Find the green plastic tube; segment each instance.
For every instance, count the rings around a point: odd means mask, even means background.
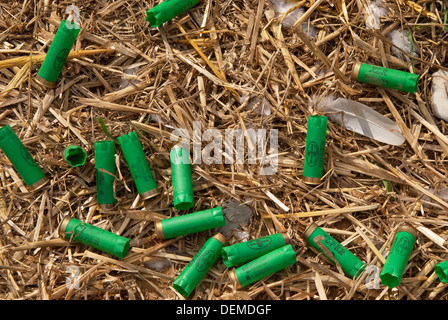
[[[115,256],[119,258],[124,258],[127,254],[130,248],[130,239],[117,235],[109,231],[99,228],[87,223],[85,223],[77,219],[66,216],[62,221],[58,229],[59,235],[73,241],[79,242]]]
[[[79,146],[75,145],[70,145],[65,148],[63,152],[63,156],[65,160],[70,166],[75,167],[81,166],[84,165],[87,158],[87,154],[84,150],[84,149]]]
[[[40,188],[49,181],[41,169],[37,164],[29,152],[9,124],[0,128],[0,147],[24,181],[27,186],[33,191],[34,191]]]
[[[151,27],[158,27],[164,23],[183,13],[197,5],[200,2],[197,0],[166,0],[147,11],[147,15],[146,19],[149,23]]]
[[[173,217],[161,220],[155,223],[155,234],[161,239],[168,239],[212,229],[218,227],[224,226],[226,222],[223,212],[222,207],[218,207],[197,212]]]
[[[283,246],[290,244],[290,238],[285,234],[278,233],[275,234],[259,238],[244,242],[239,243],[229,246],[224,247],[221,254],[223,259],[224,264],[229,268],[238,265],[243,264],[254,259]]]
[[[96,180],[97,192],[97,202],[102,209],[111,209],[117,201],[115,197],[114,184],[116,171],[115,160],[115,150],[114,141],[98,141],[94,143],[95,157]]]
[[[133,131],[117,138],[122,150],[125,159],[128,165],[131,174],[135,183],[138,192],[142,200],[146,200],[159,194],[156,181],[154,179],[151,169],[147,160],[141,144],[136,132]]]
[[[448,260],[445,261],[440,263],[436,265],[435,266],[435,272],[441,282],[446,283],[448,283]]]
[[[310,246],[319,253],[322,253],[331,263],[336,265],[336,260],[346,275],[347,275],[351,278],[357,278],[365,268],[366,264],[364,263],[357,257],[338,242],[316,224],[312,223],[304,232],[303,237]]]
[[[306,139],[305,154],[304,170],[303,172],[304,182],[308,184],[319,184],[323,175],[326,139],[327,131],[327,117],[318,115],[311,115],[308,119],[308,123]]]
[[[229,272],[229,277],[234,284],[236,289],[243,288],[255,282],[260,280],[296,263],[297,259],[296,255],[291,245],[289,244],[272,251],[249,262],[239,267],[234,269]]]
[[[198,252],[173,283],[173,288],[186,298],[190,295],[204,277],[219,258],[222,248],[228,244],[226,238],[221,234],[219,233],[208,239]]]
[[[64,65],[76,39],[80,31],[80,27],[74,23],[62,20],[52,42],[52,43],[40,68],[36,77],[36,81],[48,88],[54,88],[62,70],[63,65]],[[70,23],[70,27],[66,27],[69,25]]]
[[[358,62],[354,65],[351,76],[353,80],[363,83],[366,83],[378,86],[412,93],[416,92],[418,83],[419,75],[397,70],[367,64]]]
[[[380,274],[381,283],[388,286],[390,288],[394,288],[400,284],[407,264],[410,256],[412,252],[416,236],[416,231],[413,227],[404,226],[398,229],[393,241],[390,251],[386,259],[386,261]]]
[[[188,151],[186,148],[176,147],[172,148],[170,152],[170,159],[172,176],[173,198],[174,205],[175,209],[180,210],[186,210],[191,209],[194,205],[193,186],[191,169],[190,156]]]

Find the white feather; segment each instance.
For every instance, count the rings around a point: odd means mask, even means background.
[[[381,142],[393,145],[401,145],[405,140],[398,125],[392,120],[386,117],[369,107],[361,103],[343,98],[333,99],[330,96],[318,102],[318,109],[325,113],[329,120],[343,126],[347,130],[355,132]]]
[[[150,269],[154,270],[158,272],[162,272],[163,270],[171,265],[170,261],[166,259],[157,259],[157,260],[146,262],[145,265],[146,266]]]
[[[380,29],[380,17],[386,15],[388,10],[386,8],[381,0],[379,0],[375,2],[366,7],[366,8],[365,12],[367,16],[366,19],[366,27],[369,29]]]
[[[282,28],[288,29],[292,27],[297,20],[304,14],[304,8],[299,7],[286,15],[283,19],[281,23]],[[269,0],[273,6],[277,14],[281,16],[294,6],[297,4],[291,1],[283,0]],[[307,22],[302,23],[302,31],[310,37],[315,37],[317,34],[316,30],[311,24],[309,18]]]
[[[410,41],[407,31],[403,32],[400,30],[395,30],[388,35],[393,44],[404,51],[416,57],[419,57],[418,51],[418,47]],[[409,61],[409,57],[405,55],[399,50],[395,47],[391,47],[392,54],[399,58],[399,59]]]
[[[432,103],[434,114],[439,118],[448,121],[448,72],[443,70],[439,70],[433,74],[432,79],[432,89],[431,87],[432,95]]]
[[[254,109],[255,112],[262,115],[269,116],[271,113],[271,108],[272,106],[268,100],[264,98],[260,98],[256,96],[249,96],[248,94],[244,94],[240,96],[240,102],[243,103],[248,99],[249,99],[249,101],[247,105],[247,108],[251,110]]]

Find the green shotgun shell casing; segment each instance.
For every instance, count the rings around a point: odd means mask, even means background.
[[[65,160],[70,166],[75,167],[76,167],[84,165],[87,158],[87,154],[82,147],[75,145],[70,145],[65,148],[63,152],[63,156]]]
[[[218,207],[192,213],[181,215],[161,220],[155,223],[155,234],[161,239],[168,239],[212,229],[218,227],[224,226],[226,222],[223,212],[222,207]]]
[[[14,131],[9,124],[0,128],[0,147],[24,181],[27,186],[33,191],[38,189],[45,185],[48,181],[48,179]]]
[[[130,248],[130,239],[117,235],[111,232],[81,221],[77,219],[66,216],[59,225],[58,231],[59,235],[73,241],[79,242],[115,256],[119,258],[124,258],[127,254]]]
[[[362,83],[366,83],[378,86],[412,93],[416,93],[419,77],[419,75],[397,70],[382,67],[359,62],[358,62],[353,66],[351,77],[354,80]]]
[[[142,200],[146,200],[159,194],[156,181],[154,179],[151,169],[147,160],[140,141],[135,131],[130,132],[117,138],[122,150],[125,159],[128,165],[131,174],[135,183],[138,192]]]
[[[347,275],[351,278],[357,278],[365,268],[367,265],[327,233],[315,223],[313,223],[308,226],[303,235],[303,237],[310,246],[319,253],[322,253],[331,263],[336,265],[336,260],[346,275]]]
[[[69,54],[80,31],[80,27],[75,23],[62,20],[55,35],[51,45],[41,66],[36,77],[36,81],[45,87],[52,88],[56,87],[56,83]]]
[[[296,263],[297,259],[296,255],[291,245],[289,244],[276,249],[257,258],[237,268],[232,269],[228,274],[236,289],[243,288],[255,282],[260,280]]]
[[[180,210],[186,210],[191,209],[194,205],[193,186],[191,169],[190,156],[188,149],[176,146],[170,150],[170,158],[172,178],[173,198],[174,205],[175,209]]]
[[[319,184],[323,175],[326,139],[327,131],[327,117],[318,115],[311,115],[308,119],[308,123],[306,139],[304,168],[303,172],[304,182],[308,184]]]
[[[201,1],[195,0],[165,0],[151,9],[147,10],[147,15],[146,19],[149,23],[151,27],[158,27],[164,23],[183,13],[197,5]]]
[[[411,255],[417,234],[416,229],[409,226],[403,226],[398,229],[393,241],[390,251],[386,259],[386,261],[380,274],[381,283],[388,286],[389,288],[393,288],[399,285],[400,283],[410,256]]]
[[[222,248],[228,244],[227,239],[221,234],[219,233],[208,239],[198,252],[173,283],[173,288],[186,298],[191,294],[196,287],[219,258]]]
[[[115,150],[114,141],[109,141],[105,140],[95,142],[94,146],[95,156],[96,181],[97,191],[97,202],[102,209],[111,209],[117,201],[115,197],[114,184],[116,171],[115,158]]]
[[[238,265],[243,264],[254,259],[283,246],[290,244],[291,240],[287,234],[276,233],[271,235],[247,241],[224,247],[222,251],[222,256],[224,264],[229,268]]]
[[[448,283],[448,260],[444,261],[435,265],[435,273],[438,277],[440,281],[444,283]]]

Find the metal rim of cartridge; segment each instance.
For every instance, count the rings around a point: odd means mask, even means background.
[[[236,290],[241,289],[241,285],[236,275],[236,270],[235,268],[231,270],[228,273],[229,278],[233,285]]]
[[[109,204],[99,204],[100,208],[103,210],[112,210],[115,206],[116,203],[111,203]]]
[[[230,245],[229,244],[229,243],[225,236],[223,234],[219,233],[216,234],[212,237],[217,240],[224,246]]]
[[[305,177],[304,175],[303,180],[306,184],[315,185],[317,185],[321,183],[322,179],[321,178]]]
[[[49,179],[45,176],[44,177],[28,187],[32,191],[36,191],[38,190],[48,183]]]
[[[305,241],[307,241],[311,235],[318,227],[317,223],[314,222],[308,226],[305,230],[303,234],[303,237]]]
[[[61,222],[58,228],[58,233],[61,237],[65,237],[65,232],[69,222],[69,221],[73,218],[67,215],[64,218]]]
[[[397,228],[397,233],[402,231],[407,232],[413,235],[415,239],[417,236],[417,231],[414,227],[407,225],[403,225]]]
[[[351,79],[355,81],[359,80],[358,79],[358,77],[361,65],[362,65],[362,62],[356,62],[353,67],[351,75]]]
[[[57,82],[51,82],[44,79],[38,75],[35,77],[35,81],[39,84],[45,87],[50,89],[54,89],[57,85]]]
[[[160,193],[157,188],[155,188],[140,194],[140,197],[143,201],[151,198],[159,194]]]
[[[155,222],[155,233],[158,238],[164,240],[165,238],[163,231],[162,222],[161,220]]]

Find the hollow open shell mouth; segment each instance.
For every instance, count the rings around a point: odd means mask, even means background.
[[[381,282],[391,288],[393,288],[399,285],[400,283],[400,279],[397,277],[393,275],[386,273],[381,276]]]
[[[448,283],[448,270],[446,270],[442,267],[438,265],[436,265],[434,269],[436,274],[439,278],[441,282],[446,283]]]
[[[77,146],[69,145],[64,151],[64,157],[66,161],[70,166],[75,167],[84,165],[87,157],[86,153],[81,147]]]
[[[153,13],[148,11],[146,20],[149,22],[150,26],[156,26],[158,23],[157,19]]]

